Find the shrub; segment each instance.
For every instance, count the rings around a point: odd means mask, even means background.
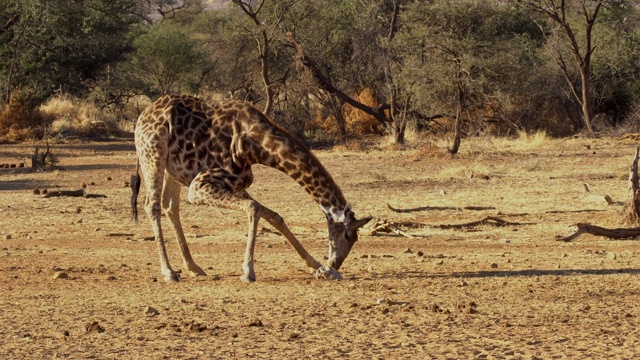
[[[12,141],[23,141],[28,139],[39,138],[44,133],[45,121],[37,109],[30,109],[28,105],[29,101],[28,97],[18,93],[14,93],[10,98],[8,103],[0,113],[0,138]]]
[[[50,125],[50,129],[53,134],[78,136],[92,138],[109,136],[119,131],[115,116],[111,116],[97,107],[93,102],[85,100],[81,100],[65,96],[57,96],[51,98],[39,107],[39,112],[45,118]]]
[[[379,122],[375,117],[353,107],[351,105],[345,104],[342,111],[348,133],[357,135],[370,134],[379,134],[383,133],[382,125]],[[366,88],[354,96],[354,99],[365,105],[372,107],[380,106],[381,103],[375,93],[370,88]]]

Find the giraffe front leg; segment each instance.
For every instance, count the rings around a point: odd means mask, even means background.
[[[307,266],[316,270],[323,266],[314,257],[310,255],[289,229],[284,220],[279,214],[263,206],[261,207],[261,217],[271,224],[277,230],[283,234],[288,241],[294,248],[299,255],[305,262]]]

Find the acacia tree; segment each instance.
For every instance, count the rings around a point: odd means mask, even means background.
[[[136,50],[131,63],[137,68],[136,75],[149,85],[149,95],[165,94],[173,92],[183,92],[185,87],[190,87],[192,83],[196,82],[195,70],[204,59],[204,55],[199,48],[199,44],[187,34],[185,30],[176,25],[169,22],[164,22],[151,28],[149,32],[137,38],[135,42]],[[190,88],[191,92],[196,89]]]
[[[330,1],[307,1],[307,12],[313,15],[300,22],[291,33],[290,40],[297,51],[297,63],[309,81],[309,91],[323,95],[315,97],[321,99],[326,108],[338,109],[334,113],[341,135],[345,136],[345,125],[340,112],[344,103],[371,116],[383,127],[389,126],[393,132],[395,143],[402,143],[404,139],[405,117],[403,111],[408,103],[404,92],[394,84],[392,66],[398,59],[391,53],[393,49],[389,45],[393,40],[399,26],[398,17],[402,5],[407,2],[403,0],[343,1],[334,0]],[[371,90],[381,101],[380,106],[373,106],[362,103],[352,94],[359,94],[363,89]]]
[[[263,112],[268,115],[272,113],[274,102],[275,93],[270,66],[274,56],[273,44],[277,39],[278,35],[282,34],[280,26],[288,12],[290,8],[296,4],[296,0],[290,0],[274,2],[265,6],[268,0],[261,0],[257,2],[249,0],[232,0],[233,3],[249,18],[253,25],[253,29],[246,25],[242,25],[246,34],[250,34],[255,40],[260,61],[260,74],[264,87],[264,93],[265,104]],[[283,82],[284,78],[278,81]]]
[[[640,18],[638,14],[640,10],[636,5],[617,9],[606,9],[615,11],[608,11],[603,14],[594,40],[600,45],[592,60],[592,73],[594,101],[594,111],[596,115],[603,114],[602,118],[609,121],[608,125],[615,126],[621,124],[628,117],[640,100]],[[640,4],[637,0],[635,4]]]
[[[28,95],[32,106],[36,105],[56,91],[61,91],[77,95],[85,94],[96,84],[96,80],[104,76],[109,65],[121,61],[132,48],[131,30],[139,20],[135,14],[140,10],[138,0],[89,0],[80,2],[68,0],[53,1],[35,0],[9,0],[0,5],[0,82],[3,89],[2,100],[7,101],[15,89],[19,89]]]
[[[592,87],[592,56],[597,46],[593,40],[594,27],[603,7],[607,3],[611,6],[619,6],[621,1],[591,0],[543,0],[533,1],[517,0],[520,4],[544,16],[553,26],[549,26],[541,21],[537,21],[540,28],[547,36],[547,49],[559,68],[569,87],[572,94],[581,107],[584,124],[589,133],[593,133],[592,121],[594,114]],[[578,71],[580,80],[576,84],[572,75],[572,68]],[[569,49],[571,62],[563,52],[563,46]],[[577,29],[581,28],[582,33]]]
[[[536,35],[537,30],[526,16],[507,5],[500,5],[490,0],[447,0],[435,2],[414,2],[400,15],[404,25],[397,36],[396,51],[402,59],[402,64],[397,70],[397,77],[407,92],[411,94],[414,105],[427,111],[427,118],[441,116],[455,119],[454,132],[450,153],[455,154],[459,150],[463,119],[470,120],[474,110],[490,105],[495,113],[499,113],[501,107],[500,98],[505,93],[517,94],[515,89],[526,87],[527,81],[522,74],[531,75],[531,61],[526,50]]]

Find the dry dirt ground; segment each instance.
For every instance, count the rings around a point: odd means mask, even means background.
[[[569,243],[556,241],[556,236],[572,234],[574,223],[587,222],[606,227],[624,226],[624,205],[628,200],[627,179],[637,141],[607,138],[548,140],[540,142],[470,139],[463,141],[461,153],[452,159],[444,150],[427,146],[406,150],[331,150],[315,152],[340,185],[358,216],[370,215],[393,223],[412,238],[391,232],[361,237],[341,270],[343,281],[317,280],[282,237],[261,222],[256,254],[257,283],[248,285],[239,281],[247,227],[245,214],[181,203],[182,221],[196,262],[208,272],[207,277],[191,278],[184,274],[178,284],[163,283],[151,228],[142,208],[140,224],[130,221],[128,181],[136,163],[132,141],[53,144],[52,151],[58,156],[61,169],[32,174],[20,168],[0,170],[0,359],[88,358],[103,359],[215,359],[222,358],[315,359],[344,357],[358,359],[580,359],[584,358],[637,359],[640,351],[640,251],[636,240],[612,240],[586,234]],[[326,226],[322,212],[295,182],[275,170],[256,166],[251,195],[281,214],[305,247],[321,262],[327,251]],[[18,163],[33,153],[34,144],[0,145],[0,163]],[[85,183],[89,194],[103,194],[105,198],[60,197],[44,198],[33,189],[77,190]],[[512,223],[505,226],[441,227],[479,220],[490,215]],[[177,270],[182,265],[168,221],[165,225],[171,261]],[[582,183],[587,183],[594,195],[611,195],[613,205],[583,193]],[[64,272],[69,277],[54,279],[56,272]],[[464,209],[468,206],[487,207],[482,210]]]

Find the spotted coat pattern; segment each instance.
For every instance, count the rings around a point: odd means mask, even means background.
[[[255,246],[255,235],[259,219],[264,218],[284,234],[308,266],[316,268],[322,266],[309,255],[290,232],[279,215],[255,201],[245,190],[253,183],[252,165],[261,164],[277,169],[287,174],[303,187],[320,206],[325,213],[329,228],[329,266],[339,268],[357,239],[357,229],[370,219],[356,220],[343,194],[330,175],[318,160],[306,147],[275,124],[266,116],[250,104],[238,101],[218,102],[206,102],[193,97],[166,95],[157,100],[140,115],[135,128],[135,141],[139,164],[147,193],[145,209],[151,221],[159,251],[161,269],[166,281],[178,281],[178,276],[168,263],[160,219],[162,210],[168,215],[176,234],[186,268],[193,275],[205,275],[204,271],[194,262],[190,254],[179,219],[179,199],[181,186],[189,187],[188,200],[192,203],[246,211],[249,217],[249,232],[243,267],[243,280],[249,282],[256,281],[253,266],[253,250]]]

